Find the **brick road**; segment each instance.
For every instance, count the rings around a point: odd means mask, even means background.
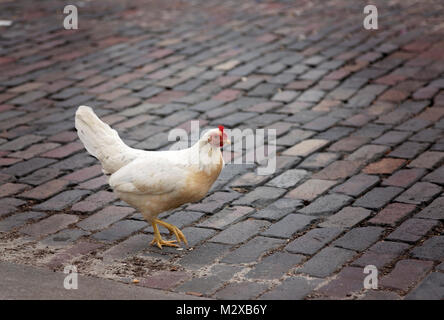
[[[364,1],[246,1],[108,1],[79,2],[79,30],[63,30],[63,1],[0,1],[0,19],[12,19],[14,25],[0,29],[0,259],[58,270],[71,263],[82,273],[129,283],[138,278],[139,285],[218,299],[444,299],[444,198],[442,192],[444,184],[444,4],[440,1],[376,1],[379,13],[379,31],[368,31],[362,27]],[[79,104],[89,105],[133,147],[153,150],[168,149],[168,132],[175,127],[188,128],[191,120],[199,119],[202,128],[222,124],[230,128],[277,128],[277,172],[264,177],[256,174],[256,165],[227,165],[209,195],[199,203],[190,204],[162,216],[182,229],[190,242],[189,248],[160,250],[149,245],[152,230],[139,214],[113,195],[97,161],[86,153],[74,130],[74,113]],[[363,289],[364,266],[375,265],[379,271],[379,290]],[[226,160],[241,155],[224,150]]]

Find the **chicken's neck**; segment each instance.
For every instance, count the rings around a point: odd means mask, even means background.
[[[198,165],[200,170],[208,171],[212,170],[214,166],[219,166],[221,161],[223,161],[221,152],[220,148],[213,147],[213,146],[205,141],[199,141],[189,149],[191,152],[191,163]]]

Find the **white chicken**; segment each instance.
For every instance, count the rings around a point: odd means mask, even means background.
[[[110,175],[109,184],[118,197],[140,211],[144,218],[152,225],[154,232],[154,238],[151,244],[156,245],[160,248],[164,246],[176,246],[182,241],[187,244],[184,234],[175,226],[160,220],[156,217],[162,212],[176,208],[186,203],[198,201],[203,198],[216,180],[224,165],[222,154],[220,148],[225,144],[230,143],[222,126],[208,131],[191,147],[183,150],[159,151],[148,151],[135,149],[128,146],[121,140],[117,132],[98,118],[90,107],[80,105],[75,116],[75,125],[80,139],[83,143],[87,151],[101,162],[104,173]],[[158,225],[163,226],[178,239],[169,241],[163,240],[158,229]]]

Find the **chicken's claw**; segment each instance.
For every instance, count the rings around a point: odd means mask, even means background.
[[[152,240],[150,244],[153,245],[157,245],[161,250],[163,245],[165,246],[178,247],[178,245],[174,243],[178,241],[174,240],[168,241],[162,239],[161,237],[159,238],[158,238],[155,236],[153,240]]]
[[[154,222],[164,227],[169,230],[170,234],[174,234],[176,238],[178,243],[180,243],[182,240],[187,246],[188,244],[187,240],[186,238],[182,231],[177,227],[173,225],[157,219]]]

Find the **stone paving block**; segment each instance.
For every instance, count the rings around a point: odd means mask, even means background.
[[[14,228],[20,227],[25,224],[32,221],[36,221],[46,216],[46,214],[41,212],[27,211],[29,212],[20,212],[1,220],[0,223],[0,232],[7,232]]]
[[[122,239],[128,236],[137,231],[138,231],[147,226],[147,223],[145,222],[133,220],[124,220],[117,222],[112,225],[107,229],[105,229],[92,235],[93,238],[99,240],[107,242],[111,242]]]
[[[426,151],[420,155],[415,159],[407,165],[408,167],[423,168],[431,169],[432,168],[439,163],[441,163],[444,159],[444,152],[443,152]]]
[[[198,224],[197,226],[202,227],[212,228],[221,230],[224,229],[231,224],[239,221],[245,217],[251,214],[254,210],[254,208],[239,206],[232,207],[226,208]]]
[[[34,209],[39,210],[61,210],[77,202],[82,198],[91,192],[84,190],[69,190],[61,193],[49,199],[44,202],[33,207]]]
[[[345,267],[338,273],[337,277],[330,282],[316,290],[316,293],[332,298],[336,299],[345,298],[355,292],[360,292],[364,288],[363,285],[366,274],[363,273],[363,269],[354,267]]]
[[[337,194],[328,194],[317,199],[309,205],[302,209],[298,210],[298,212],[309,215],[327,215],[333,213],[337,211],[343,207],[351,203],[353,199],[345,195]]]
[[[77,226],[85,230],[89,231],[105,229],[112,224],[126,217],[135,211],[134,208],[113,206],[109,206],[96,213],[77,223]]]
[[[232,278],[234,274],[242,270],[242,267],[236,266],[218,265],[214,265],[211,269],[208,275],[194,278],[184,283],[177,288],[176,287],[176,291],[183,292],[195,292],[210,295],[219,288],[226,282]]]
[[[351,264],[355,266],[359,266],[363,268],[368,265],[373,265],[380,269],[385,267],[394,261],[405,252],[408,250],[409,246],[408,244],[398,242],[386,241],[379,241],[370,247],[365,253]]]
[[[270,285],[260,283],[250,282],[240,282],[238,283],[231,283],[222,289],[217,292],[214,296],[215,298],[225,300],[250,300],[255,298],[268,289]]]
[[[287,198],[300,199],[309,201],[314,199],[326,191],[337,183],[336,181],[323,180],[315,179],[310,179],[305,182],[291,191],[284,196]]]
[[[192,247],[198,244],[203,241],[213,237],[216,233],[216,231],[214,230],[203,228],[189,227],[187,227],[183,229],[182,230],[188,242],[188,247]],[[155,249],[158,250],[157,246]]]
[[[23,233],[37,238],[46,235],[58,232],[59,231],[78,221],[78,217],[76,215],[72,215],[61,213],[50,216],[45,219],[38,222],[25,227],[20,230]]]
[[[409,142],[405,142],[401,145],[388,154],[388,156],[398,158],[403,158],[412,159],[416,157],[417,155],[421,153],[427,148],[428,144],[424,143],[413,142],[407,141]]]
[[[367,191],[376,185],[379,181],[379,177],[363,174],[353,176],[344,183],[336,187],[331,191],[335,192],[342,193],[355,197],[360,195]]]
[[[319,252],[305,263],[300,269],[296,269],[298,273],[305,273],[311,276],[320,278],[324,278],[330,275],[340,268],[344,264],[355,256],[356,253],[353,251],[335,247],[326,247]]]
[[[277,145],[292,146],[303,140],[307,139],[311,137],[315,134],[315,132],[307,130],[296,129],[292,129],[285,135],[277,139]]]
[[[376,139],[372,141],[372,143],[377,144],[385,145],[394,146],[402,142],[408,138],[411,134],[410,132],[402,131],[389,131],[384,134]]]
[[[210,241],[213,242],[228,244],[238,244],[243,242],[255,235],[257,235],[263,228],[268,227],[271,223],[261,220],[249,219],[235,224],[226,229],[211,239]]]
[[[436,199],[429,205],[421,211],[414,217],[419,218],[423,218],[430,219],[443,220],[444,218],[444,210],[441,209],[444,207],[444,197],[440,197]]]
[[[277,220],[285,216],[290,213],[295,212],[297,209],[302,207],[303,205],[302,201],[298,200],[292,199],[281,198],[269,205],[263,209],[259,210],[252,215],[253,218],[271,220]]]
[[[404,188],[408,187],[412,184],[418,180],[426,173],[426,169],[417,168],[419,169],[406,169],[400,170],[398,171],[382,182],[382,185],[387,185],[400,187],[404,187]]]
[[[68,184],[68,183],[69,182],[58,179],[57,179],[50,181],[39,186],[33,189],[27,191],[21,194],[22,197],[39,200],[43,200],[48,198],[58,193],[64,189]]]
[[[261,233],[261,235],[265,236],[281,238],[290,238],[294,234],[307,228],[312,222],[316,220],[316,218],[300,214],[289,214],[282,219],[277,222],[273,223],[267,230]]]
[[[362,196],[354,202],[353,206],[360,206],[365,208],[374,209],[378,209],[384,207],[388,203],[395,197],[403,191],[403,189],[396,187],[386,187],[384,188],[380,187],[376,187]]]
[[[54,270],[63,266],[70,260],[77,257],[91,253],[102,247],[102,244],[82,240],[65,249],[64,249],[53,257],[46,265],[50,268]]]
[[[444,184],[444,166],[441,166],[441,167],[437,169],[431,173],[426,176],[425,176],[424,180],[442,185]]]
[[[110,248],[104,252],[103,251],[104,262],[110,262],[114,260],[122,260],[128,256],[133,255],[147,248],[153,237],[145,234],[137,234]]]
[[[33,158],[29,160],[23,161],[15,164],[1,171],[3,173],[18,176],[24,176],[33,172],[38,169],[45,167],[57,161],[53,159],[39,158],[38,156],[37,158]]]
[[[21,206],[21,205],[25,204],[25,202],[21,200],[13,198],[4,198],[0,199],[0,217],[6,215],[7,215],[15,211],[16,211],[17,207]]]
[[[284,155],[305,157],[319,150],[329,143],[329,141],[328,140],[320,139],[307,139],[288,149],[282,153]]]
[[[400,203],[392,203],[388,205],[375,216],[369,220],[369,223],[374,224],[395,226],[398,222],[402,220],[415,210],[417,206],[413,205]]]
[[[427,275],[425,279],[404,298],[407,300],[444,300],[444,292],[442,289],[444,285],[444,273],[433,272]]]
[[[403,165],[404,165],[406,161],[402,159],[386,158],[384,158],[376,162],[374,162],[366,166],[363,170],[364,173],[369,174],[390,174],[395,171]]]
[[[325,153],[317,153],[313,154],[307,158],[301,163],[300,163],[298,167],[300,168],[307,169],[318,169],[323,168],[330,164],[332,162],[338,159],[339,156],[337,154],[333,153],[323,152]]]
[[[412,256],[416,258],[423,259],[439,261],[444,261],[444,256],[443,252],[444,246],[444,236],[435,236],[426,240],[421,246],[415,247],[412,251]]]
[[[334,215],[330,216],[323,222],[318,225],[321,227],[326,228],[331,227],[346,228],[350,228],[358,224],[364,220],[372,214],[370,210],[358,207],[345,207]]]
[[[42,244],[43,243],[50,246],[58,247],[62,247],[70,244],[77,240],[79,238],[90,234],[90,232],[84,231],[80,229],[74,228],[76,229],[67,229],[60,231],[55,234],[48,237],[42,240]]]
[[[283,282],[271,290],[263,294],[259,299],[262,300],[280,300],[284,299],[289,300],[302,300],[319,285],[323,281],[320,279],[312,278],[308,279],[304,277],[300,276],[295,276],[285,279]]]
[[[380,284],[382,287],[401,290],[404,291],[416,284],[421,278],[431,270],[433,266],[433,262],[429,261],[425,261],[406,259],[408,260],[402,260],[398,262],[392,272],[391,272],[380,280]]]
[[[286,171],[282,174],[273,179],[266,184],[266,185],[274,187],[283,188],[287,188],[295,186],[297,184],[308,175],[308,172],[304,170],[296,169],[292,169]]]
[[[349,231],[344,235],[340,238],[334,241],[332,245],[339,247],[356,251],[362,251],[369,247],[372,244],[377,241],[384,231],[385,228],[368,226],[369,227],[361,227],[355,228]]]
[[[282,196],[286,191],[285,189],[263,186],[265,187],[259,187],[250,192],[232,203],[234,205],[241,205],[264,206],[272,202],[276,199]]]
[[[328,166],[312,176],[312,178],[316,179],[327,180],[334,180],[343,179],[353,175],[357,172],[361,164],[357,161],[342,160],[338,160],[328,165]]]
[[[18,193],[26,189],[29,189],[29,186],[24,184],[12,183],[6,183],[0,186],[0,197],[4,197],[13,195]]]
[[[255,265],[246,275],[247,278],[256,279],[277,279],[286,273],[292,268],[300,263],[306,258],[302,255],[283,252],[277,252],[273,254],[262,259],[262,261]]]
[[[44,137],[36,135],[24,135],[6,143],[0,145],[0,150],[17,151],[23,149],[27,147],[43,140],[44,140]]]
[[[220,209],[230,202],[240,197],[242,194],[235,192],[215,192],[210,196],[201,201],[201,203],[193,204],[187,206],[187,210],[193,210],[205,212],[211,214]]]
[[[230,184],[231,187],[242,187],[246,186],[250,187],[252,186],[256,186],[260,184],[265,180],[268,178],[265,176],[260,176],[253,172],[248,172],[235,180],[235,181]]]
[[[140,281],[139,285],[147,287],[166,290],[171,289],[181,282],[189,278],[189,275],[184,272],[178,271],[161,271],[151,275],[150,275]]]
[[[305,129],[317,131],[323,131],[331,127],[336,124],[339,120],[340,119],[329,116],[322,116],[324,117],[319,117],[314,120],[311,121],[303,126],[303,129]]]
[[[418,182],[408,189],[394,200],[405,203],[416,204],[421,204],[427,202],[433,198],[437,195],[441,193],[442,189],[440,186],[431,183],[425,182]]]
[[[236,264],[241,263],[249,263],[255,261],[263,254],[271,250],[280,246],[286,242],[281,239],[272,238],[257,236],[252,239],[235,250],[226,255],[220,262],[227,263],[232,263]]]
[[[367,162],[368,163],[381,156],[390,149],[386,146],[374,145],[365,145],[346,157],[346,160],[353,161]]]
[[[429,232],[433,227],[437,226],[438,222],[434,220],[430,220],[411,218],[402,223],[400,226],[387,236],[387,239],[391,240],[395,240],[409,242],[415,242],[419,240]]]
[[[118,198],[114,193],[107,191],[100,191],[89,196],[80,202],[78,202],[72,206],[71,211],[77,211],[85,213],[90,213],[105,206],[105,205],[118,199]]]
[[[58,169],[50,168],[44,168],[35,171],[29,175],[21,178],[20,179],[19,181],[24,183],[29,184],[36,186],[38,186],[55,178],[61,173]]]
[[[208,242],[196,248],[190,252],[178,261],[179,264],[186,267],[188,269],[198,269],[205,266],[210,264],[216,260],[221,258],[229,252],[231,245],[228,245]]]
[[[284,249],[292,253],[299,253],[303,254],[312,255],[322,248],[331,241],[342,233],[343,229],[335,227],[329,227],[325,228],[318,228],[311,230],[302,236],[294,240],[288,244]]]

